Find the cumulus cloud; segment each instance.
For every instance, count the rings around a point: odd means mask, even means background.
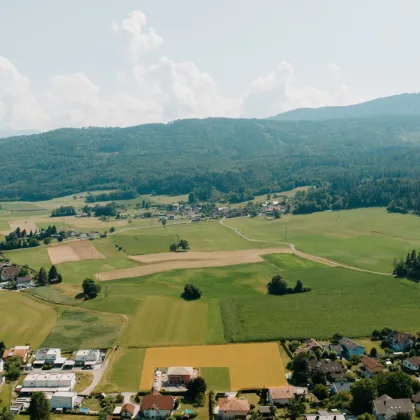
[[[118,71],[116,75],[116,91],[110,91],[102,88],[82,72],[65,75],[55,75],[49,78],[49,86],[45,93],[36,96],[32,93],[29,80],[8,59],[0,57],[0,128],[20,130],[43,130],[66,126],[77,127],[97,125],[102,126],[126,126],[152,122],[164,122],[182,118],[218,116],[235,117],[267,117],[293,108],[332,105],[343,105],[363,101],[348,86],[341,82],[341,69],[333,62],[326,63],[326,72],[336,81],[330,89],[299,85],[292,63],[282,60],[274,69],[252,81],[242,94],[232,97],[223,93],[211,75],[201,69],[192,61],[177,61],[165,56],[157,57],[148,53],[161,45],[163,40],[153,27],[149,26],[145,15],[137,9],[119,23],[113,21],[112,28],[115,33],[122,37],[129,59],[130,70]],[[130,92],[124,92],[123,88],[129,88]]]
[[[157,34],[156,30],[152,27],[147,25],[147,19],[145,14],[139,10],[135,10],[130,13],[128,18],[122,20],[120,24],[119,24],[113,20],[112,26],[113,32],[120,33],[125,36],[128,41],[128,54],[132,62],[137,63],[140,59],[141,54],[159,47],[163,42],[163,38]]]

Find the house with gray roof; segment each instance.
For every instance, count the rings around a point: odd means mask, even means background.
[[[352,356],[363,355],[365,351],[364,347],[360,345],[351,339],[349,338],[344,337],[338,342],[340,343],[343,349],[343,357],[350,359]]]
[[[394,399],[385,394],[378,398],[373,401],[373,410],[372,414],[376,417],[377,420],[393,420],[400,413],[412,415],[415,411],[414,405],[409,398],[399,399]]]

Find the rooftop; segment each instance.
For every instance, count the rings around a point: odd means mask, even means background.
[[[220,398],[218,401],[219,406],[219,410],[222,411],[227,412],[225,411],[243,412],[248,413],[249,411],[249,403],[247,399],[225,398]]]
[[[167,371],[167,375],[193,375],[194,370],[193,367],[177,366],[179,367],[169,367]]]
[[[174,406],[174,397],[167,395],[163,395],[156,391],[153,391],[143,397],[141,404],[141,410],[149,410],[153,408],[158,411],[163,410],[167,411],[168,410],[172,410]]]
[[[385,415],[385,418],[389,418],[398,413],[414,413],[414,408],[412,403],[409,398],[401,399],[393,399],[385,394],[373,401],[373,405],[375,410],[378,415]]]
[[[361,346],[349,338],[344,337],[340,340],[340,344],[346,348],[352,350],[357,349],[355,348],[361,347]]]

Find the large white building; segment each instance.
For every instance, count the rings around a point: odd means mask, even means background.
[[[38,362],[39,361],[45,360],[47,362],[55,362],[56,360],[61,358],[61,349],[55,348],[41,348],[36,354],[35,358]]]
[[[74,405],[77,397],[77,393],[75,392],[57,392],[52,396],[51,401],[51,409],[68,409],[70,410],[74,408]]]
[[[81,350],[77,351],[76,355],[75,360],[80,363],[92,362],[97,363],[100,359],[100,350],[98,349],[90,349],[88,350]]]
[[[33,391],[37,389],[47,389],[65,391],[71,391],[74,387],[76,383],[76,377],[74,373],[66,373],[64,374],[30,374],[25,377],[23,383],[23,391],[26,391],[28,388],[28,392]]]

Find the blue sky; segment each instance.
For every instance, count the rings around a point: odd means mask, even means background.
[[[59,1],[53,0],[0,0],[0,129],[25,130],[42,130],[64,126],[111,125],[123,126],[182,118],[216,116],[247,117],[264,117],[290,109],[306,106],[343,105],[403,92],[416,92],[420,90],[420,57],[415,48],[420,34],[420,2],[413,0],[390,1],[266,0],[262,1],[238,0],[204,2],[195,0],[160,1],[120,0]]]

